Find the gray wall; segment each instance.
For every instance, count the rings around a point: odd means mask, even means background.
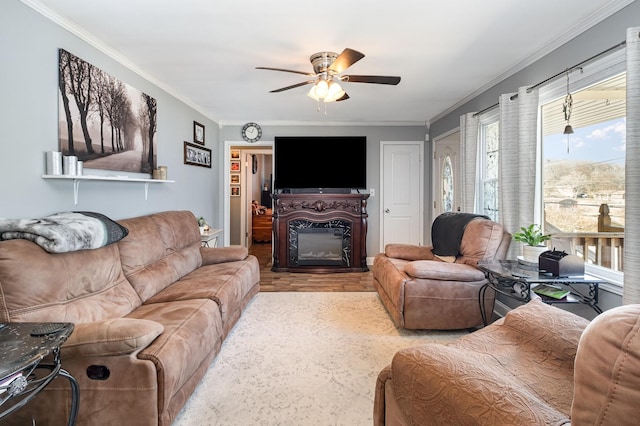
[[[534,85],[615,45],[626,39],[626,28],[637,26],[640,18],[640,2],[635,1],[620,11],[581,34],[514,75],[504,80],[470,100],[461,106],[431,122],[430,131],[431,139],[447,132],[459,126],[460,116],[465,113],[478,111],[497,103],[500,94],[517,92],[519,87]],[[600,307],[606,309],[620,305],[622,300],[620,295],[614,293],[600,290]],[[562,305],[566,308],[588,318],[592,318],[596,314],[587,306],[572,306]],[[511,307],[516,306],[514,302],[500,295],[498,300]]]
[[[380,191],[380,141],[423,141],[427,130],[425,126],[339,126],[332,125],[322,126],[283,126],[261,125],[263,132],[261,141],[273,141],[275,136],[367,136],[367,187],[375,189],[377,195],[368,199],[368,215],[367,254],[370,258],[379,252],[380,238],[379,234],[380,222],[379,211],[380,207],[378,195]],[[220,136],[221,141],[242,141],[241,134],[242,125],[237,126],[225,126],[221,129]],[[425,161],[425,176],[429,176],[431,172],[431,161]],[[327,170],[327,173],[339,173],[343,165],[337,164],[333,170]],[[425,158],[430,159],[430,147],[425,144]],[[429,198],[430,186],[425,185],[425,200]],[[239,210],[231,212],[231,218],[239,218]],[[425,211],[430,212],[425,201]],[[313,102],[308,107],[314,108]],[[430,220],[427,216],[425,220]]]
[[[193,109],[17,0],[5,0],[0,3],[0,56],[2,60],[0,71],[0,162],[0,185],[2,196],[0,204],[0,218],[33,218],[61,211],[78,210],[98,211],[117,219],[173,209],[190,210],[197,216],[205,216],[213,226],[221,226],[222,218],[218,211],[219,171],[219,126]],[[144,201],[144,185],[124,182],[81,182],[78,206],[73,203],[73,182],[44,180],[40,177],[44,172],[44,155],[46,151],[58,150],[58,48],[63,48],[98,67],[122,81],[156,98],[158,105],[157,153],[158,165],[168,165],[168,178],[177,182],[170,184],[150,184],[148,200]],[[213,150],[213,169],[183,165],[183,141],[192,141],[194,119],[206,126],[206,146]]]

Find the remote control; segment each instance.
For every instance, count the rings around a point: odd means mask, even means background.
[[[45,323],[34,327],[30,333],[33,336],[42,336],[56,333],[62,331],[66,327],[66,323]]]

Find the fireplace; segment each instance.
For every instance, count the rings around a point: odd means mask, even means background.
[[[273,223],[273,272],[313,272],[318,273],[341,272],[359,272],[368,271],[366,264],[366,200],[369,194],[314,194],[274,194]]]
[[[295,220],[289,222],[289,264],[297,266],[350,266],[350,239],[351,223],[343,220],[328,222],[313,222],[306,220]]]

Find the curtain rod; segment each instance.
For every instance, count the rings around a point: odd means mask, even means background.
[[[575,70],[592,61],[614,50],[616,50],[626,45],[626,40],[623,41],[601,52],[596,54],[591,57],[560,72],[526,89],[527,93],[544,84],[554,80],[566,74]],[[499,102],[494,104],[479,111],[473,114],[473,118],[483,113],[493,109],[499,106]],[[512,100],[517,98],[518,94],[516,93],[509,98]]]

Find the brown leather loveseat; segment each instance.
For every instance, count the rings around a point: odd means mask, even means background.
[[[61,349],[62,366],[78,380],[80,389],[79,425],[170,425],[196,387],[247,304],[259,290],[259,264],[243,247],[202,248],[196,217],[189,211],[171,211],[118,221],[128,229],[128,235],[119,241],[100,248],[59,253],[49,253],[33,242],[22,239],[0,241],[0,322],[73,322],[75,330]],[[12,415],[13,424],[31,424],[32,416],[37,425],[66,424],[71,396],[68,380],[56,379],[35,399]],[[100,371],[99,377],[89,377],[89,371]]]

